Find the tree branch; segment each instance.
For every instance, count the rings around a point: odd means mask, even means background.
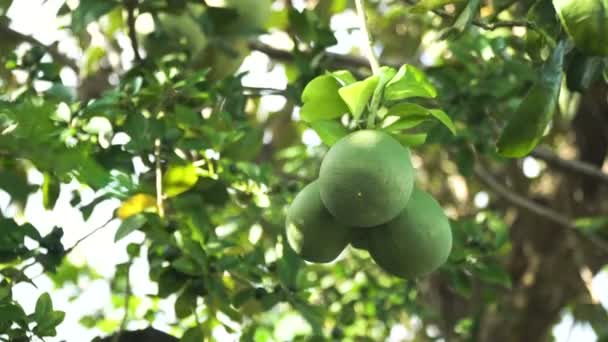
[[[593,165],[579,160],[570,160],[562,159],[547,148],[539,147],[532,151],[531,155],[534,157],[544,161],[551,165],[566,171],[572,172],[591,177],[601,182],[608,184],[608,175]]]
[[[532,212],[538,216],[567,228],[576,228],[567,217],[551,209],[538,204],[531,200],[514,192],[498,182],[489,172],[477,164],[474,169],[474,172],[478,179],[486,186],[495,193],[514,205],[518,207]]]
[[[72,69],[78,73],[79,69],[78,63],[74,60],[60,52],[57,46],[57,42],[47,46],[33,37],[19,32],[14,30],[9,27],[5,26],[0,26],[0,37],[2,37],[2,40],[6,39],[13,38],[20,41],[29,43],[29,44],[43,48],[55,61]]]
[[[515,206],[533,213],[538,216],[546,220],[554,223],[562,227],[573,231],[579,236],[588,240],[604,251],[608,252],[608,243],[600,239],[583,234],[578,228],[569,218],[550,208],[541,205],[525,197],[514,192],[505,186],[499,183],[489,172],[477,164],[474,169],[474,173],[481,182],[493,192]]]
[[[561,169],[594,178],[604,183],[608,183],[608,175],[593,165],[588,163],[576,160],[564,160],[545,148],[536,148],[531,155],[546,162],[551,165]],[[333,64],[342,68],[346,67],[357,68],[370,68],[366,59],[354,56],[331,53],[327,52],[327,56],[335,62]],[[295,58],[289,51],[278,49],[257,41],[253,41],[249,43],[251,50],[256,50],[266,54],[273,59],[285,61],[291,61]]]
[[[137,4],[137,0],[125,0],[124,3],[127,10],[127,17],[128,33],[134,53],[135,59],[138,63],[142,61],[142,58],[139,51],[139,45],[137,37],[137,33],[135,27],[136,18],[135,15],[135,9]]]
[[[373,50],[372,41],[371,36],[368,30],[367,25],[363,0],[355,0],[355,4],[356,10],[360,23],[360,29],[365,37],[366,39],[364,46],[371,69],[373,74],[377,74],[380,67],[377,59]]]
[[[473,19],[471,24],[485,30],[494,30],[500,28],[524,27],[535,30],[536,26],[531,22],[524,20],[497,21],[491,22],[485,22],[478,19]],[[452,15],[442,10],[438,9],[434,9],[430,11],[443,19],[452,20],[456,19]],[[405,0],[406,3],[410,5],[415,5],[417,2],[410,0]]]
[[[366,59],[355,56],[339,54],[330,52],[325,52],[325,56],[331,61],[331,65],[343,68],[345,67],[356,68],[365,68],[369,70],[369,63]],[[251,41],[249,44],[249,48],[263,53],[276,60],[283,61],[294,61],[294,56],[290,51],[279,49],[263,43],[259,41]]]

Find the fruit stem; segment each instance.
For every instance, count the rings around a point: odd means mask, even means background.
[[[382,98],[383,92],[384,87],[389,80],[384,73],[378,73],[379,77],[378,83],[374,91],[369,108],[367,120],[367,128],[372,130],[375,126],[375,119],[380,108],[380,103]]]
[[[364,46],[369,63],[373,74],[378,74],[379,70],[379,64],[377,59],[373,51],[372,42],[369,32],[367,28],[365,13],[364,9],[363,0],[355,0],[355,4],[358,17],[360,21],[360,28],[366,39],[366,43]]]

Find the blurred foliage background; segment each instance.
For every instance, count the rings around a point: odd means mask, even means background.
[[[348,69],[361,78],[371,74],[366,60],[360,57],[361,37],[351,1],[161,0],[56,1],[57,28],[68,38],[48,45],[12,27],[10,13],[17,0],[1,0],[0,5],[0,239],[0,341],[73,340],[61,322],[75,320],[101,341],[196,341],[236,339],[246,341],[373,341],[402,338],[417,341],[548,341],[564,312],[589,325],[599,341],[608,341],[608,315],[591,280],[608,264],[608,173],[605,159],[608,149],[608,108],[604,58],[570,45],[558,70],[557,93],[527,97],[528,91],[544,74],[549,56],[567,36],[551,0],[366,0],[368,23],[381,64],[397,67],[408,62],[424,71],[440,95],[426,103],[443,108],[457,126],[456,136],[439,123],[428,123],[410,140],[418,185],[436,196],[450,217],[455,241],[449,262],[431,276],[401,281],[373,265],[366,251],[348,248],[337,261],[326,265],[306,264],[287,247],[284,236],[284,211],[299,189],[316,177],[321,158],[327,149],[313,130],[299,118],[300,95],[307,82],[326,71]],[[58,295],[75,301],[98,280],[109,284],[111,304],[78,315],[55,304]],[[496,144],[504,130],[542,143],[519,159],[498,155]],[[88,252],[121,257],[108,276],[86,262]],[[62,219],[51,228],[41,223],[42,212],[61,210]],[[25,306],[13,293],[17,287],[30,288],[35,305]],[[108,230],[116,244],[107,247],[95,239]],[[144,294],[133,291],[133,278],[150,283]],[[52,284],[48,291],[35,291],[45,278]],[[138,262],[147,264],[147,273],[132,272]]]

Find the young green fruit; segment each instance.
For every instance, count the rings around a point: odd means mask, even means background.
[[[394,275],[404,278],[413,278],[427,274],[433,271],[446,261],[450,253],[452,245],[452,235],[449,222],[441,207],[431,195],[419,189],[415,189],[407,205],[400,215],[393,220],[369,231],[369,252],[373,259],[381,268]]]
[[[289,244],[294,251],[304,259],[310,262],[323,263],[330,262],[337,258],[348,243],[349,235],[349,229],[342,224],[336,221],[322,204],[319,193],[319,182],[315,181],[305,187],[301,191],[294,199],[287,212],[286,227],[287,239]]]
[[[330,213],[340,222],[348,226],[357,227],[373,227],[387,222],[394,218],[403,210],[409,199],[413,188],[414,174],[410,158],[409,150],[388,134],[380,131],[370,130],[361,130],[350,134],[337,142],[331,148],[322,162],[319,177],[321,198]]]

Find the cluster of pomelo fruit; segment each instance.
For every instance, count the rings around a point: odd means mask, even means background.
[[[446,261],[451,249],[452,237],[449,222],[441,207],[432,196],[414,186],[414,170],[411,163],[409,150],[387,133],[375,130],[358,130],[344,137],[332,146],[322,161],[318,179],[304,187],[294,199],[287,212],[286,233],[289,244],[304,260],[317,263],[330,262],[337,258],[349,243],[354,247],[367,250],[378,265],[389,273],[404,278],[412,278],[430,273]]]

